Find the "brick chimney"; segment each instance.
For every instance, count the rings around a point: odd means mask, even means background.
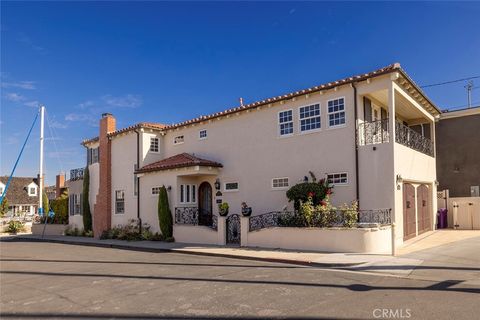
[[[55,192],[55,196],[56,198],[60,197],[65,186],[65,173],[61,173],[57,175],[56,176],[56,182],[55,186],[56,186]]]
[[[112,203],[111,176],[111,143],[108,138],[108,134],[116,130],[116,121],[112,114],[108,113],[103,113],[100,121],[99,136],[99,189],[94,207],[93,220],[93,230],[95,238],[99,238],[103,232],[111,227]]]

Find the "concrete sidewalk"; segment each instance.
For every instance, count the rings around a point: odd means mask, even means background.
[[[42,240],[41,236],[33,235],[19,235],[8,237],[1,237],[5,240],[16,241],[44,241],[58,243],[104,247],[120,249],[156,252],[175,252],[187,254],[218,256],[231,258],[257,260],[284,263],[288,263],[307,266],[318,267],[348,268],[356,266],[362,266],[374,264],[381,264],[388,265],[401,263],[404,265],[415,266],[422,262],[414,259],[407,259],[383,255],[339,253],[299,252],[301,251],[257,248],[227,247],[223,246],[203,245],[180,243],[174,243],[151,241],[135,241],[111,240],[100,240],[84,237],[58,236],[45,236]],[[397,273],[404,274],[408,274],[409,270],[397,270]]]

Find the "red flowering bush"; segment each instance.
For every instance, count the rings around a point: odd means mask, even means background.
[[[295,210],[299,210],[302,202],[304,203],[308,201],[311,197],[312,205],[316,206],[320,204],[326,197],[328,195],[332,194],[332,188],[325,179],[322,179],[317,182],[312,175],[312,182],[304,182],[297,184],[293,186],[287,191],[286,195],[289,200],[289,202],[293,201]]]

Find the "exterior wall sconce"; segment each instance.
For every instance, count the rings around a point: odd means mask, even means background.
[[[403,182],[403,177],[399,174],[396,175],[397,190],[401,190],[401,185]]]
[[[438,188],[439,185],[439,181],[437,180],[435,180],[434,183]]]
[[[214,184],[216,190],[220,190],[221,187],[220,180],[217,178]]]
[[[399,184],[403,183],[403,177],[399,174],[396,175],[396,180],[397,184]]]
[[[455,173],[459,173],[460,172],[460,168],[457,166],[455,166],[453,172]]]
[[[167,189],[167,191],[171,191],[172,187],[170,186],[168,186]]]
[[[305,175],[303,181],[306,182],[308,182],[308,177],[306,176]]]

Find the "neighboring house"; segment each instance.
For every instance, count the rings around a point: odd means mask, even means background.
[[[83,186],[84,168],[79,168],[70,170],[70,178],[64,183],[68,189],[69,201],[69,224],[78,226],[83,227],[83,220],[82,215],[83,205],[82,201],[83,197]]]
[[[218,214],[217,202],[229,202],[231,213],[240,213],[242,201],[252,207],[254,215],[282,209],[287,205],[291,211],[293,205],[287,202],[286,190],[302,180],[312,171],[320,178],[325,177],[334,187],[332,202],[337,205],[357,199],[361,209],[391,208],[392,220],[397,224],[396,243],[401,244],[406,240],[434,228],[436,207],[435,119],[441,113],[397,63],[382,69],[240,106],[173,125],[141,123],[117,131],[112,114],[102,115],[98,137],[84,141],[90,175],[89,197],[95,236],[99,237],[102,231],[119,224],[126,224],[131,219],[138,219],[151,225],[154,232],[159,230],[157,214],[158,190],[162,185],[167,186],[172,213],[180,215],[193,211],[198,212],[200,224],[210,224]]]
[[[38,178],[26,177],[13,177],[8,188],[6,195],[9,207],[9,212],[16,215],[23,214],[33,215],[37,211],[39,199],[38,194],[39,193]],[[4,192],[9,177],[7,176],[0,176],[0,193]]]
[[[53,200],[59,197],[66,191],[67,191],[67,188],[65,184],[65,173],[61,173],[56,176],[56,184],[51,186],[46,186],[44,190],[49,200]]]
[[[437,144],[437,175],[439,183],[439,190],[443,190],[448,189],[450,197],[459,197],[480,196],[480,106],[471,108],[451,111],[446,111],[442,113],[439,120],[436,124]]]

